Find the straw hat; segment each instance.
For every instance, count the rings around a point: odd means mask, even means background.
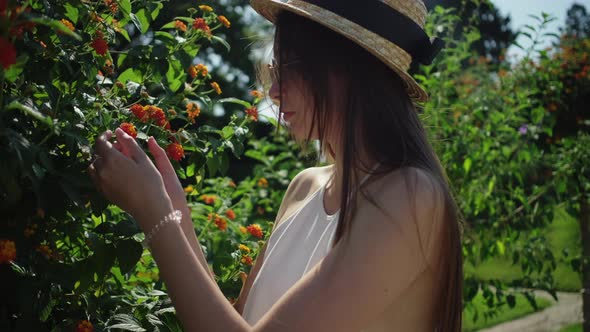
[[[428,100],[428,95],[411,76],[408,71],[413,60],[425,64],[430,64],[443,45],[442,41],[438,38],[430,39],[424,31],[424,26],[427,13],[427,9],[421,0],[365,0],[359,1],[341,0],[250,0],[251,7],[274,24],[280,11],[287,10],[317,22],[345,36],[370,52],[386,64],[400,76],[405,83],[408,94],[415,101],[423,102]]]

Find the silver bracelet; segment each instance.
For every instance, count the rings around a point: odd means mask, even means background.
[[[173,220],[177,222],[179,224],[181,223],[182,213],[181,211],[177,209],[167,215],[146,234],[145,238],[142,242],[142,245],[144,249],[150,249],[149,244],[155,234],[166,224]]]

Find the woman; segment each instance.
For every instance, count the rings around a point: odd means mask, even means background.
[[[411,100],[424,101],[428,96],[407,73],[411,60],[429,63],[440,48],[440,44],[430,42],[423,30],[426,9],[421,1],[365,1],[360,5],[344,0],[254,0],[250,3],[262,15],[276,24],[270,96],[280,107],[293,137],[300,142],[319,138],[321,150],[333,164],[304,170],[292,180],[282,201],[271,237],[262,249],[234,307],[225,298],[213,279],[192,227],[182,188],[162,148],[150,137],[148,146],[155,159],[156,167],[129,135],[117,128],[118,143],[108,143],[112,133],[108,131],[96,140],[97,159],[90,168],[99,187],[109,199],[134,216],[150,240],[149,245],[184,328],[191,331],[460,331],[462,306],[462,262],[458,213],[443,170],[428,140]],[[177,210],[184,216],[176,223],[161,218]],[[144,195],[134,198],[138,186]],[[122,181],[133,185],[121,188]],[[142,205],[148,198],[151,204]]]

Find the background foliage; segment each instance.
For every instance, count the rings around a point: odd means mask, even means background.
[[[116,330],[181,331],[153,258],[140,245],[143,235],[132,217],[107,202],[96,192],[86,172],[94,138],[106,129],[122,126],[143,145],[151,134],[166,148],[186,191],[196,232],[216,280],[229,301],[234,302],[260,248],[267,239],[288,182],[303,169],[317,164],[317,154],[303,155],[283,131],[273,132],[278,123],[257,113],[264,96],[253,89],[253,61],[245,55],[257,31],[268,31],[269,27],[249,17],[243,1],[221,1],[214,5],[145,0],[65,1],[0,1],[0,86],[0,274],[2,295],[0,329],[9,331]],[[485,12],[498,13],[491,4],[481,7],[466,3],[433,8],[427,30],[444,38],[448,45],[433,65],[414,68],[415,76],[433,97],[420,112],[449,177],[467,225],[463,247],[467,265],[476,267],[500,257],[522,271],[516,278],[485,278],[471,269],[465,269],[465,308],[472,318],[493,316],[502,308],[526,301],[537,307],[531,288],[556,293],[556,264],[565,262],[572,272],[587,275],[583,252],[557,252],[548,245],[544,230],[553,218],[554,208],[561,207],[586,226],[590,196],[588,112],[590,53],[588,16],[583,6],[572,6],[562,36],[547,34],[544,29],[553,18],[544,14],[535,17],[536,25],[523,30],[533,42],[524,59],[511,63],[502,54],[515,35],[505,32],[506,18],[494,20],[498,48],[482,48],[482,39],[495,35],[484,31],[479,17]],[[554,46],[547,50],[538,48],[540,38],[553,38]],[[216,117],[216,107],[225,111]],[[215,64],[215,55],[224,60]]]

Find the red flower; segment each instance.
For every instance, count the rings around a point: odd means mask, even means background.
[[[252,224],[246,227],[248,232],[254,236],[258,238],[262,238],[263,236],[263,232],[261,228],[258,224]]]
[[[95,39],[92,41],[91,46],[95,50],[97,54],[101,55],[105,55],[106,54],[108,50],[108,46],[107,42],[103,39],[103,34],[99,32],[96,35]]]
[[[0,239],[0,264],[7,263],[15,259],[16,257],[16,247],[14,242],[10,240],[4,239]]]
[[[252,257],[244,255],[242,258],[241,262],[247,265],[252,265],[253,261]]]
[[[166,116],[164,112],[161,108],[151,105],[147,105],[149,106],[146,106],[146,110],[148,113],[150,119],[154,120],[155,123],[159,126],[163,127],[165,126],[167,122],[166,120]]]
[[[120,125],[120,128],[129,135],[136,139],[137,136],[137,132],[135,127],[133,124],[126,122],[125,122]]]
[[[216,215],[215,220],[216,221],[214,221],[216,225],[221,231],[225,231],[227,228],[227,221],[223,218],[218,215]]]
[[[257,121],[258,119],[258,112],[256,106],[252,106],[252,107],[245,110],[245,112],[250,119],[254,121]]]
[[[184,151],[181,144],[176,143],[172,143],[168,145],[166,149],[168,156],[172,159],[177,161],[181,160],[184,156]]]
[[[81,322],[80,320],[76,326],[76,332],[93,332],[94,330],[93,326],[90,322],[86,320],[82,320]]]
[[[231,220],[234,220],[236,216],[234,211],[232,209],[228,209],[226,212],[226,216]]]
[[[140,121],[145,122],[148,120],[148,117],[146,109],[141,105],[137,104],[135,104],[130,107],[130,110]]]
[[[1,37],[0,38],[0,49],[2,49],[2,52],[0,52],[0,62],[4,68],[5,69],[7,69],[12,65],[16,63],[16,50],[13,44],[11,43],[7,40]]]
[[[204,31],[207,36],[211,35],[211,33],[210,28],[206,22],[203,18],[196,18],[193,22],[193,28],[195,29]]]

